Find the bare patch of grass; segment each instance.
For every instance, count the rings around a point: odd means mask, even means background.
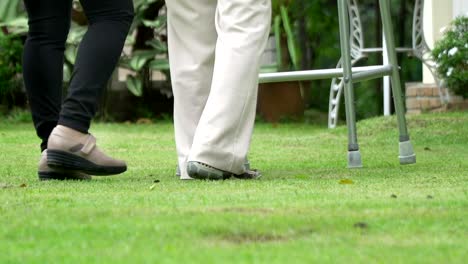
[[[292,230],[288,230],[284,232],[275,231],[267,232],[261,232],[253,230],[229,230],[222,232],[210,235],[210,239],[213,242],[231,244],[239,245],[257,243],[277,243],[286,242],[306,237],[313,233],[315,231],[311,228],[305,228],[307,229]]]

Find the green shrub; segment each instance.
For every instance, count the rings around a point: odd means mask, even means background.
[[[22,68],[21,64],[23,47],[21,42],[18,38],[10,36],[4,35],[0,33],[0,104],[5,103],[6,98],[11,95],[20,88],[21,81],[20,74],[22,72]]]
[[[456,94],[468,98],[468,16],[461,16],[456,18],[446,30],[442,39],[435,44],[435,47],[432,52],[433,57],[436,63],[438,76],[443,80],[448,88]]]

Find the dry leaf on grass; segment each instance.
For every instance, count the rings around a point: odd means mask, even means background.
[[[339,182],[339,184],[355,184],[353,183],[355,182],[350,179],[341,179]]]

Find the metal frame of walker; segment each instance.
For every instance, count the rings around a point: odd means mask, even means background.
[[[350,30],[349,9],[349,4],[347,0],[337,0],[339,21],[340,41],[343,68],[299,71],[274,73],[263,73],[259,75],[259,83],[266,83],[288,81],[298,81],[337,78],[342,78],[344,83],[345,106],[346,114],[346,120],[348,131],[348,168],[358,168],[362,167],[362,162],[357,137],[355,112],[353,83],[387,76],[391,76],[392,88],[396,115],[398,123],[399,133],[399,156],[400,164],[412,164],[416,162],[416,157],[410,139],[407,128],[401,89],[401,85],[395,47],[393,29],[390,12],[390,4],[389,0],[379,0],[383,28],[389,60],[389,64],[385,65],[358,67],[352,67],[351,58]]]
[[[423,28],[424,0],[416,0],[413,11],[412,40],[412,47],[398,47],[395,49],[397,53],[405,53],[418,59],[429,69],[439,89],[440,100],[444,104],[448,102],[449,98],[449,94],[441,89],[441,82],[436,73],[435,63],[431,55],[431,51],[426,42]],[[384,48],[366,48],[364,45],[364,36],[359,9],[358,0],[347,0],[350,25],[351,64],[353,65],[362,60],[368,57],[369,54],[383,52],[384,64],[389,60]],[[330,91],[328,122],[328,128],[336,128],[339,119],[338,114],[343,91],[344,82],[342,78],[333,78],[331,82]],[[388,77],[384,77],[384,115],[390,115],[390,93]],[[336,67],[341,69],[342,65],[342,59],[340,59]]]

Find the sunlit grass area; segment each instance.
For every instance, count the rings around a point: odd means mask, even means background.
[[[398,162],[398,136],[395,117],[370,119],[357,123],[364,169],[347,170],[346,153],[347,139],[345,126],[330,131],[323,126],[300,124],[257,124],[250,155],[251,165],[264,173],[262,179],[255,181],[228,180],[224,181],[180,181],[175,176],[176,159],[172,125],[168,122],[141,125],[119,124],[96,124],[92,129],[102,147],[117,157],[128,160],[129,171],[116,177],[95,177],[89,182],[58,181],[38,182],[36,173],[39,156],[39,143],[31,124],[2,120],[0,124],[0,263],[464,263],[468,255],[468,113],[448,113],[408,117],[409,128],[417,156],[417,164],[400,166]]]

